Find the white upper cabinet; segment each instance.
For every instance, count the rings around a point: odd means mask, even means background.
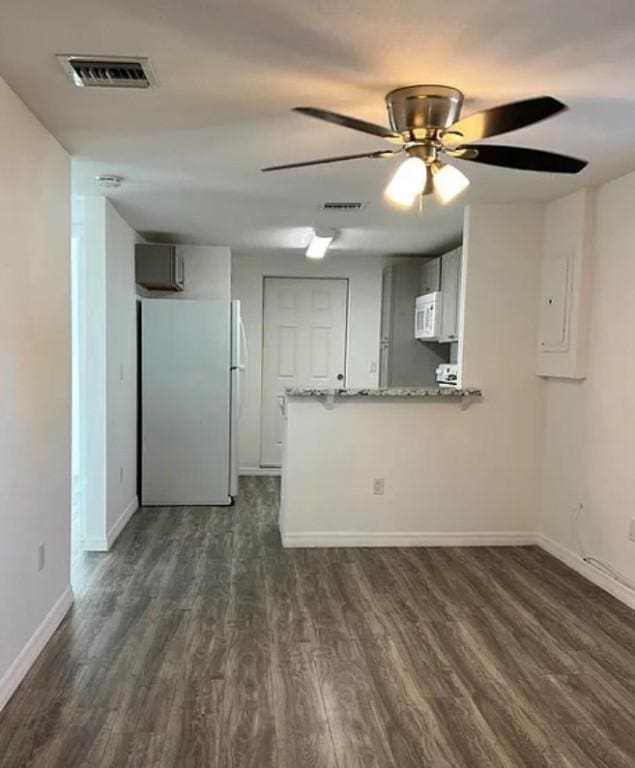
[[[541,292],[539,310],[539,335],[537,347],[537,374],[541,376],[578,379],[584,378],[589,331],[592,248],[592,193],[585,189],[549,204],[546,210]]]
[[[441,328],[439,338],[440,342],[450,343],[458,341],[459,311],[459,301],[461,277],[461,267],[462,249],[458,248],[441,256]]]
[[[422,295],[439,291],[440,290],[441,270],[441,257],[427,259],[422,266],[421,273],[421,277],[420,294]]]

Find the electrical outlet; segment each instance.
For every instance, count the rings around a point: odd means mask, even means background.
[[[635,518],[631,518],[630,522],[629,533],[629,538],[630,540],[635,542]]]
[[[377,372],[377,362],[375,361],[371,361],[369,368],[369,372],[372,374]]]
[[[45,544],[41,544],[38,546],[37,557],[37,569],[40,573],[45,567]]]
[[[123,482],[124,476],[124,470],[123,466],[120,466],[120,483]]]
[[[373,495],[384,495],[384,478],[376,478],[373,480],[372,491]]]

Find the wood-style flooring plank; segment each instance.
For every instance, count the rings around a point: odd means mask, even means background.
[[[0,715],[0,768],[600,768],[632,768],[635,764],[635,613],[536,547],[282,550],[277,523],[280,484],[276,478],[241,478],[240,497],[233,508],[170,507],[142,509],[133,517],[110,553],[73,555],[75,604]]]

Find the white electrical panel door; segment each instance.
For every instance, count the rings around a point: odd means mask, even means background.
[[[327,388],[345,387],[348,286],[348,279],[265,278],[264,285],[262,389],[261,466],[276,467],[281,465],[284,424],[283,409],[285,387],[293,386]]]
[[[570,319],[573,260],[572,254],[563,253],[546,261],[543,266],[543,280],[541,297],[539,349],[543,352],[566,352],[569,348]]]
[[[585,375],[590,329],[593,246],[593,194],[591,190],[583,189],[546,205],[540,298],[536,362],[536,373],[541,376],[582,380]]]

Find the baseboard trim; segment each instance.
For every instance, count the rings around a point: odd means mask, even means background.
[[[134,497],[127,506],[114,524],[110,528],[105,537],[100,536],[96,537],[89,537],[82,539],[82,548],[84,551],[97,552],[108,552],[120,534],[133,515],[139,507],[138,497]]]
[[[285,548],[337,547],[426,547],[435,546],[444,547],[477,546],[527,546],[536,544],[536,535],[530,532],[516,531],[504,531],[500,532],[463,532],[459,533],[445,532],[308,532],[296,533],[290,532],[282,533],[282,543]]]
[[[107,549],[109,550],[112,546],[130,519],[139,507],[139,502],[137,497],[135,496],[126,507],[120,516],[107,533]]]
[[[106,537],[86,537],[81,540],[81,550],[89,552],[108,552],[108,542]]]
[[[558,542],[542,535],[537,535],[537,544],[544,550],[569,567],[631,608],[635,609],[635,593],[627,587],[614,580],[583,560],[578,554],[570,550]]]
[[[281,468],[277,468],[249,467],[241,467],[239,470],[239,476],[281,476]]]
[[[3,709],[63,619],[72,605],[73,601],[73,592],[70,584],[53,606],[45,618],[33,634],[0,681],[0,712]]]

